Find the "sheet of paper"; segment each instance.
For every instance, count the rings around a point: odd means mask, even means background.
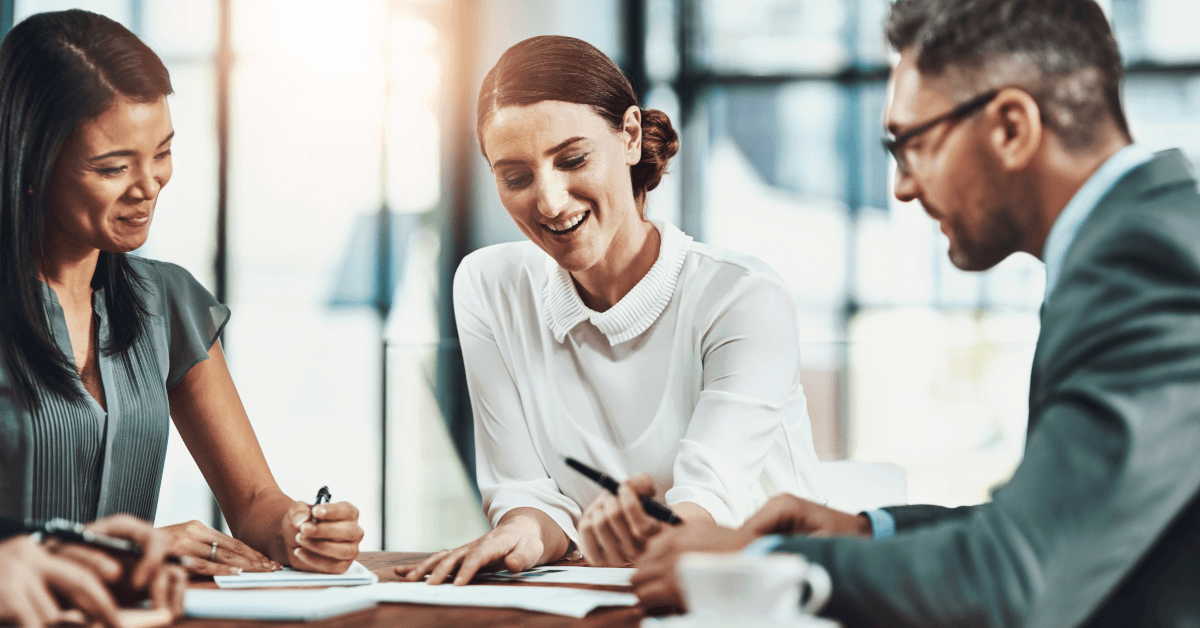
[[[603,568],[568,566],[542,566],[515,574],[505,571],[478,575],[474,580],[484,582],[498,582],[563,583],[620,586],[630,586],[630,579],[636,570],[632,568]]]
[[[459,586],[449,585],[429,585],[422,582],[409,583],[380,583],[355,591],[362,591],[379,602],[406,603],[439,605],[514,608],[581,618],[596,608],[604,606],[631,606],[637,604],[637,597],[632,594],[559,587],[476,585]]]
[[[377,602],[362,588],[350,589],[242,591],[188,589],[183,603],[187,617],[225,619],[313,621],[353,612],[375,606]]]
[[[345,573],[336,575],[295,571],[287,568],[276,572],[258,573],[245,572],[235,576],[215,576],[214,579],[219,588],[300,587],[356,586],[372,584],[378,582],[378,577],[356,561]]]

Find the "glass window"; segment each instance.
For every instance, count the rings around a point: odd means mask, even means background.
[[[1200,4],[1192,0],[1140,0],[1140,10],[1140,23],[1141,40],[1146,58],[1162,62],[1193,62],[1200,61],[1200,38],[1196,38],[1196,25],[1200,23]]]
[[[842,0],[711,0],[700,4],[702,25],[701,48],[697,51],[697,59],[712,70],[719,72],[762,74],[837,70],[851,60],[844,31],[851,14]]]
[[[1135,140],[1155,150],[1181,147],[1193,164],[1200,164],[1200,72],[1192,74],[1174,75],[1165,73],[1137,74],[1127,77],[1124,92],[1124,101],[1131,131]]]

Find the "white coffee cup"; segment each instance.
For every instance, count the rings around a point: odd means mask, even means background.
[[[830,597],[832,586],[828,572],[819,565],[808,562],[803,556],[792,554],[751,555],[690,553],[682,556],[677,565],[677,573],[690,617],[696,617],[717,625],[769,625],[773,623],[784,625],[801,616],[801,612],[812,614],[822,609]],[[801,605],[802,591],[806,587],[809,591],[808,599]]]

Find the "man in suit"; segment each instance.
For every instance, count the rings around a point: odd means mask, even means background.
[[[971,507],[900,506],[863,514],[842,513],[788,495],[774,498],[739,531],[688,523],[654,537],[640,561],[634,589],[650,608],[682,605],[673,565],[684,551],[796,552],[828,568],[834,593],[825,612],[854,626],[1200,626],[1200,194],[1190,165],[1178,150],[1153,154],[1131,141],[1120,100],[1121,64],[1114,37],[1094,0],[897,0],[888,19],[888,40],[901,55],[892,73],[885,144],[897,159],[896,197],[920,201],[950,239],[950,260],[961,269],[984,270],[1021,250],[1046,262],[1048,284],[1031,380],[1028,437],[1024,459],[1007,486],[995,492],[992,503]]]

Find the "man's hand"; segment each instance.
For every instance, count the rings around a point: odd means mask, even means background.
[[[668,612],[685,610],[682,595],[676,575],[676,565],[681,555],[688,552],[729,553],[741,551],[756,538],[744,528],[733,530],[706,521],[695,521],[676,526],[667,526],[648,541],[644,552],[637,562],[638,570],[634,575],[631,582],[642,606],[651,612]]]
[[[791,535],[804,535],[822,537],[845,536],[872,536],[872,529],[870,521],[865,515],[854,515],[840,511],[785,493],[777,495],[769,500],[762,508],[745,522],[742,529],[754,537],[776,534]]]

